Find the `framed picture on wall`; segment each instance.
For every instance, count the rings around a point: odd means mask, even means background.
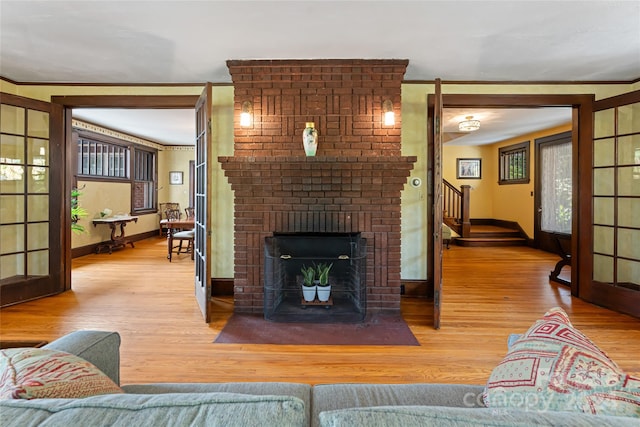
[[[481,179],[481,158],[457,158],[457,172],[456,179]]]
[[[183,183],[183,172],[181,171],[173,171],[169,172],[169,180],[171,185],[182,185]]]

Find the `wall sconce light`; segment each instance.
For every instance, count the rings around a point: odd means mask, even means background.
[[[252,118],[252,103],[249,101],[245,101],[244,103],[243,101],[240,117],[240,126],[243,127],[247,127],[251,126]]]
[[[383,102],[382,106],[384,118],[383,122],[385,126],[391,126],[395,125],[395,117],[393,109],[393,104],[391,100],[388,99]]]

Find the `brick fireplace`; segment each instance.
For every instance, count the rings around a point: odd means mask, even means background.
[[[417,157],[401,155],[401,85],[408,60],[233,60],[227,62],[234,86],[234,156],[218,158],[234,193],[235,240],[234,245],[234,311],[262,313],[264,298],[264,238],[283,233],[358,233],[367,240],[366,285],[367,311],[400,312],[401,237],[401,193]],[[306,157],[302,144],[302,133],[306,122],[314,122],[319,134],[317,157]],[[252,102],[253,121],[249,127],[241,127],[239,117],[244,101]],[[382,121],[384,100],[392,101],[395,114],[395,125],[385,126]]]

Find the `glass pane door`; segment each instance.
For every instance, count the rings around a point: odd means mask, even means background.
[[[48,110],[44,111],[26,106],[21,106],[19,102],[5,102],[5,99],[14,100],[18,97],[4,96],[0,110],[0,279],[2,306],[51,293],[47,284],[50,273],[50,166],[49,115],[48,104],[40,103],[34,104]]]
[[[595,121],[593,151],[593,210],[594,214],[593,227],[593,280],[595,288],[599,290],[597,300],[593,301],[637,316],[640,315],[640,104],[640,92],[636,92],[634,102],[597,110],[594,117]]]

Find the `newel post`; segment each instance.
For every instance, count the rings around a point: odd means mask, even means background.
[[[470,230],[471,226],[470,219],[470,197],[471,185],[461,185],[462,197],[462,203],[461,201],[462,209],[462,237],[464,238],[470,236]]]

